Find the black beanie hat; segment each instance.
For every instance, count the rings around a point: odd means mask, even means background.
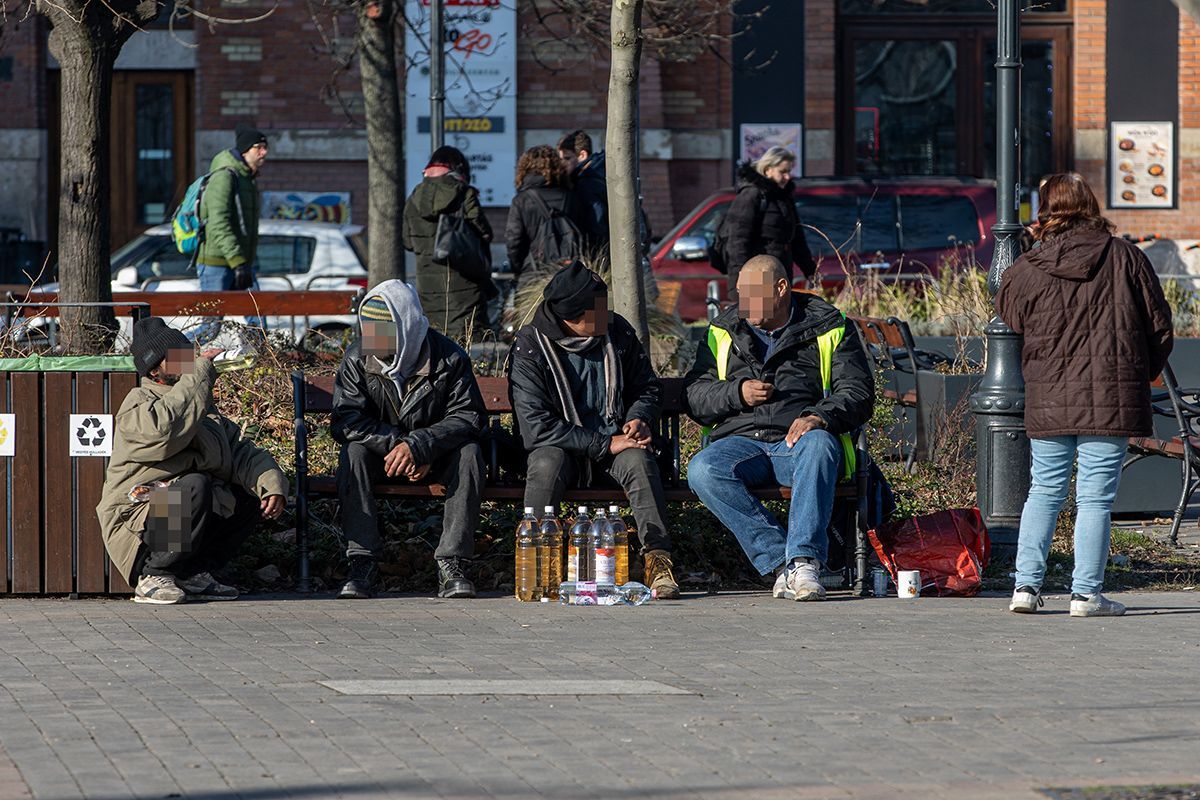
[[[560,320],[575,320],[594,307],[596,298],[607,295],[607,287],[600,277],[577,259],[569,265],[559,270],[548,283],[544,291],[545,302],[549,311]]]
[[[174,349],[194,350],[193,344],[182,332],[168,326],[162,318],[150,317],[136,321],[133,327],[132,343],[130,349],[138,375],[144,378],[166,358],[168,351]]]
[[[249,125],[239,124],[236,128],[236,148],[239,153],[244,153],[248,151],[257,144],[264,144],[268,142],[265,134]]]

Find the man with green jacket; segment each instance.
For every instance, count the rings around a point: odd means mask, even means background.
[[[172,605],[191,598],[234,599],[238,591],[217,581],[211,573],[228,563],[259,517],[273,519],[281,515],[288,486],[286,478],[270,454],[242,438],[239,428],[214,408],[212,392],[217,373],[208,353],[197,358],[185,334],[167,326],[161,318],[154,317],[136,322],[131,349],[141,382],[125,398],[116,416],[113,452],[97,515],[107,551],[113,565],[135,589],[135,602]]]
[[[260,212],[260,199],[255,180],[267,157],[268,147],[266,136],[252,127],[239,125],[236,132],[236,147],[220,152],[212,159],[209,171],[211,175],[201,197],[199,216],[204,226],[196,260],[196,267],[201,291],[208,292],[257,288],[254,273],[258,240],[258,223]],[[208,341],[217,334],[217,322],[208,322],[191,337],[201,342]],[[250,325],[261,325],[261,320],[251,319]]]

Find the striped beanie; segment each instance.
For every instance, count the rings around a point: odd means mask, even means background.
[[[361,305],[359,311],[360,317],[364,320],[387,322],[395,322],[386,301],[382,297],[374,296],[364,301]]]

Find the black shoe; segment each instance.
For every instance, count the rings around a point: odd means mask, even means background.
[[[460,559],[437,559],[439,578],[439,598],[472,598],[476,596],[475,588],[472,582],[466,578]]]
[[[338,596],[343,599],[370,599],[374,597],[377,572],[375,559],[370,556],[351,556],[349,575]]]

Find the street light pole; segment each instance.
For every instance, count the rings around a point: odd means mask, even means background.
[[[444,145],[445,61],[444,0],[431,0],[430,51],[430,118],[431,152]]]
[[[978,390],[971,398],[971,407],[976,415],[977,483],[978,505],[993,542],[1006,548],[1016,544],[1020,517],[1029,490],[1030,448],[1024,425],[1025,392],[1021,368],[1021,337],[997,316],[986,326],[987,366]],[[1022,227],[1019,220],[1020,94],[1021,58],[1019,0],[998,0],[996,82],[996,173],[997,223],[993,226],[994,252],[987,283],[994,298],[1005,272],[1017,258]]]

